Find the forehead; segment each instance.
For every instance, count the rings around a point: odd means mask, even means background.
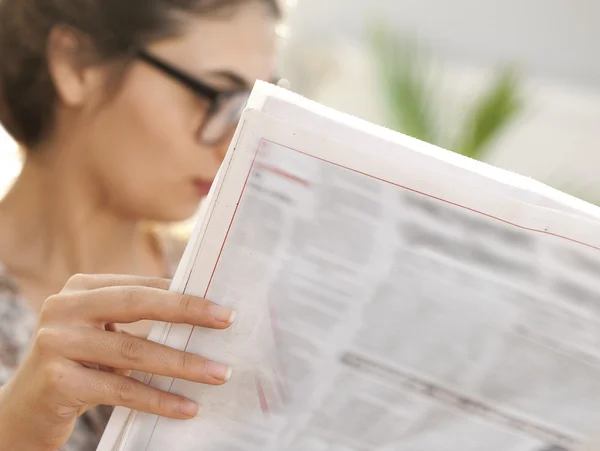
[[[276,29],[277,21],[262,2],[249,2],[241,5],[230,13],[222,15],[195,16],[187,14],[184,20],[184,32],[176,38],[158,43],[153,46],[153,51],[184,68],[193,74],[201,75],[207,72],[228,70],[237,74],[251,82],[258,78],[267,79],[272,76],[276,45]]]

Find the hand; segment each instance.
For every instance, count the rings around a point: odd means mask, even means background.
[[[176,419],[189,419],[196,415],[198,407],[195,403],[179,396],[152,388],[128,376],[134,370],[213,385],[225,384],[232,372],[227,366],[141,338],[117,332],[116,323],[128,324],[142,320],[150,320],[188,324],[215,329],[224,329],[230,326],[234,318],[233,312],[203,299],[167,291],[169,284],[168,280],[120,276],[89,276],[79,275],[71,278],[60,294],[49,297],[43,305],[38,330],[27,358],[9,383],[0,389],[0,450],[54,451],[64,445],[72,432],[76,419],[87,409],[98,404],[124,407]]]

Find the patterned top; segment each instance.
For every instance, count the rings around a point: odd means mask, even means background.
[[[8,381],[24,358],[37,325],[37,317],[20,294],[17,285],[8,273],[4,265],[0,261],[0,387]],[[95,451],[113,409],[105,406],[99,406],[86,412],[78,421],[72,435],[62,451]],[[171,274],[173,274],[183,250],[185,242],[172,238],[161,240],[170,268]]]

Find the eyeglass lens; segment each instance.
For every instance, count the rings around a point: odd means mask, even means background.
[[[200,140],[207,145],[219,143],[231,130],[238,123],[249,96],[249,92],[241,92],[233,94],[225,99],[219,106],[219,109],[209,117],[201,132]]]

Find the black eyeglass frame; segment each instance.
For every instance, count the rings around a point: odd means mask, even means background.
[[[232,97],[242,94],[249,96],[251,92],[247,89],[219,90],[203,82],[144,50],[140,49],[136,49],[132,51],[134,57],[146,63],[162,72],[180,83],[195,94],[208,100],[210,104],[200,132],[202,135],[202,132],[210,120],[220,109],[222,104]],[[207,144],[215,144],[212,142],[207,142]]]

